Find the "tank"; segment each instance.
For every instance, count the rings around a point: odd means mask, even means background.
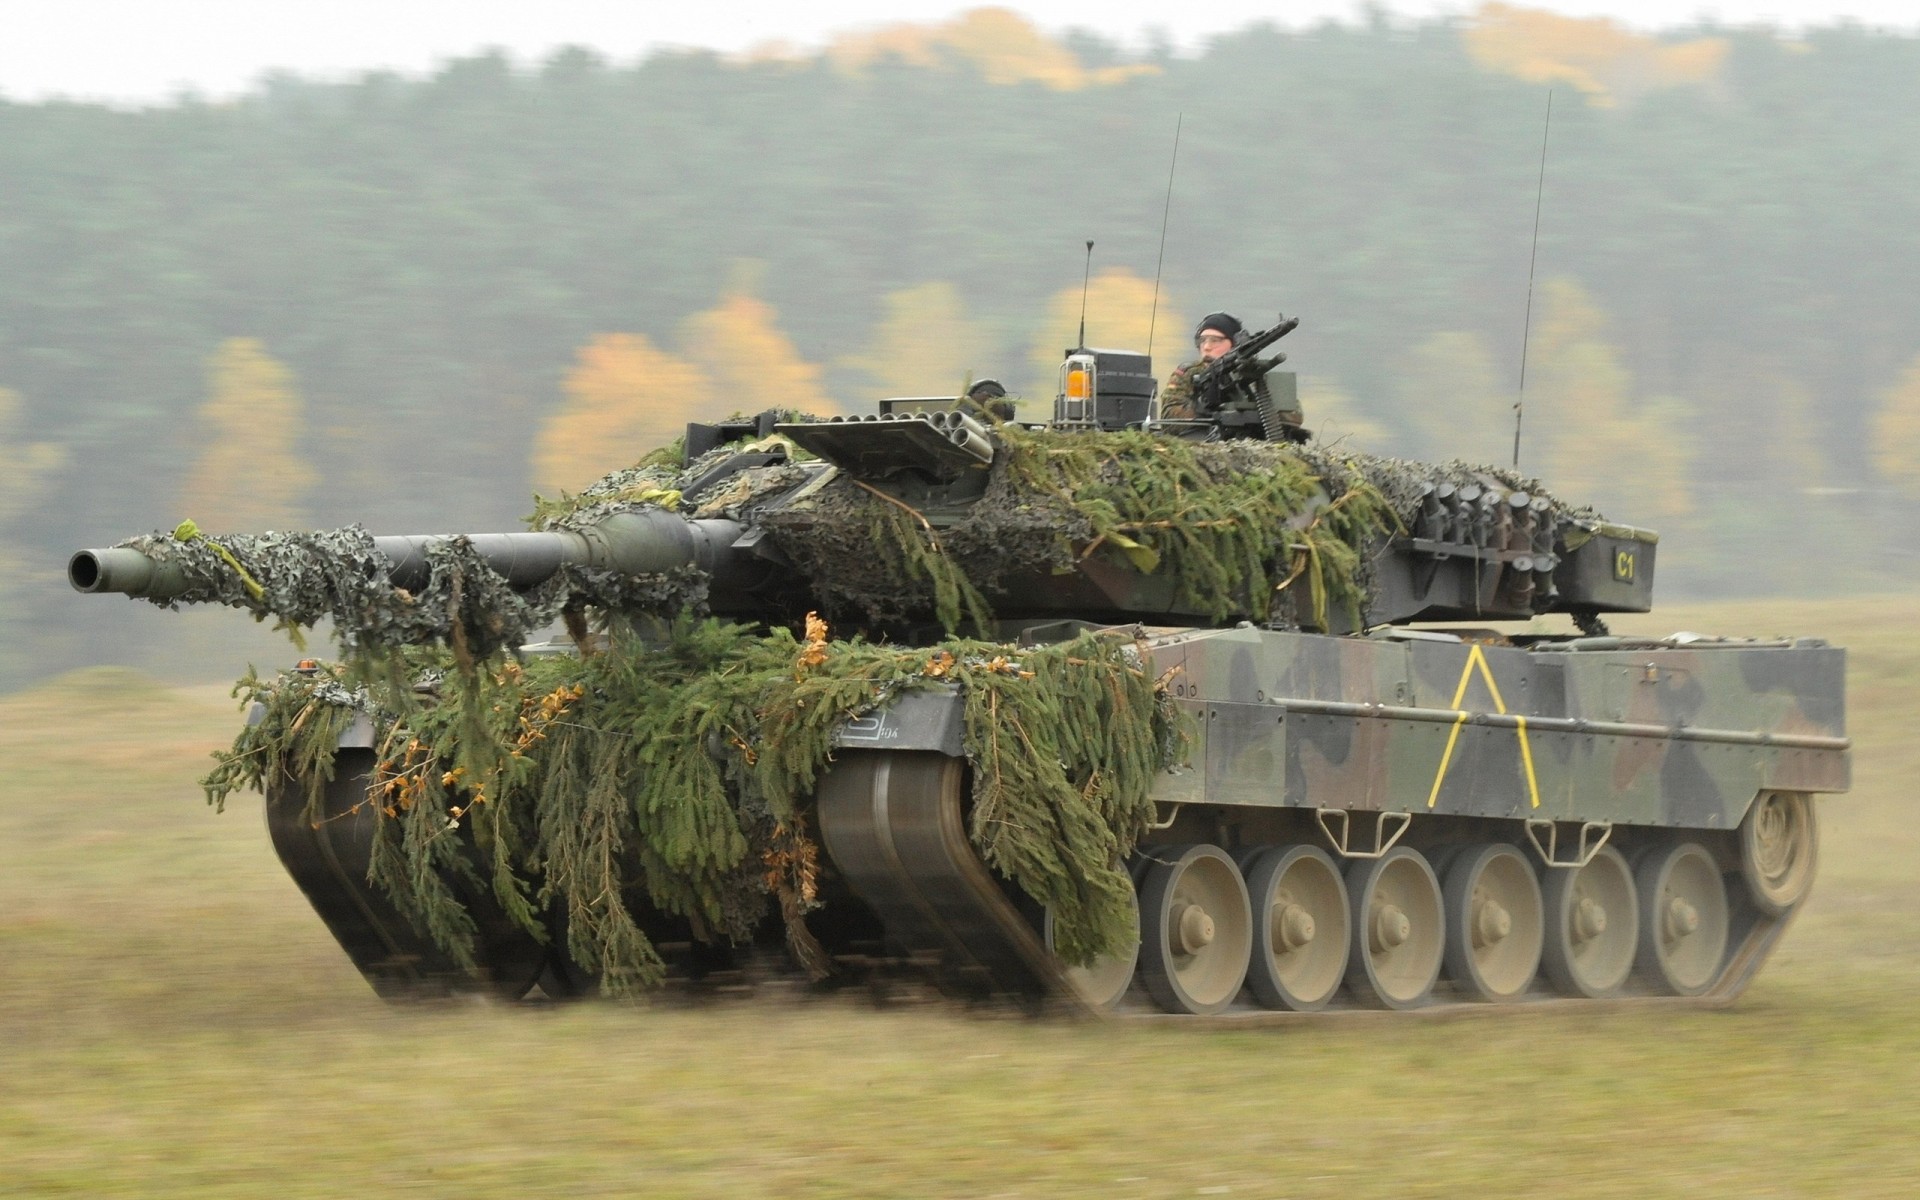
[[[1193,421],[1157,421],[1145,355],[1076,347],[1064,361],[1053,421],[1026,425],[947,398],[898,398],[851,419],[770,413],[690,426],[682,443],[536,511],[529,532],[376,537],[361,530],[209,536],[191,525],[72,556],[71,585],[166,604],[220,602],[300,628],[330,619],[343,659],[248,681],[250,720],[206,782],[210,799],[262,789],[275,851],[347,955],[381,996],[616,992],[773,976],[844,982],[928,981],[950,995],[1077,1012],[1234,1016],[1677,996],[1721,1004],[1737,998],[1807,898],[1816,865],[1815,795],[1849,787],[1842,650],[1818,638],[1614,637],[1606,614],[1650,611],[1658,540],[1498,468],[1412,463],[1316,444],[1298,422],[1293,378],[1257,355],[1294,325],[1281,321],[1218,373],[1212,403]]]

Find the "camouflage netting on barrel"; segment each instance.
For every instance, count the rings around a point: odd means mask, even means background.
[[[971,840],[987,863],[1058,914],[1058,951],[1068,963],[1083,963],[1131,938],[1130,890],[1122,865],[1151,818],[1150,782],[1183,752],[1176,714],[1129,639],[1105,633],[1028,651],[964,640],[914,650],[827,639],[825,625],[811,620],[805,638],[714,622],[678,621],[664,643],[639,644],[620,632],[605,652],[586,657],[543,655],[462,672],[443,650],[410,656],[430,695],[354,685],[344,667],[241,682],[245,696],[266,706],[204,781],[211,802],[282,779],[305,788],[315,820],[340,733],[360,714],[375,721],[378,769],[364,804],[378,816],[372,878],[420,930],[469,963],[476,930],[449,880],[489,886],[507,911],[538,937],[548,936],[544,913],[564,913],[569,954],[615,993],[659,983],[663,963],[635,915],[653,911],[684,917],[703,940],[742,941],[777,910],[796,958],[817,974],[828,965],[804,918],[816,902],[820,855],[811,835],[810,798],[840,725],[909,688],[957,688],[965,695],[966,750],[972,766]]]
[[[357,524],[334,530],[310,532],[208,535],[187,520],[173,531],[132,538],[121,544],[178,569],[187,581],[183,591],[155,598],[153,603],[176,609],[183,603],[220,603],[253,611],[259,617],[273,616],[296,633],[331,617],[348,651],[394,649],[449,637],[455,625],[507,634],[526,624],[544,604],[544,596],[517,594],[461,543],[451,542],[431,549],[432,584],[416,593],[396,588],[387,581],[392,562],[376,547],[373,536]],[[481,641],[482,654],[504,643],[499,636]]]
[[[219,603],[252,611],[258,620],[273,617],[303,645],[300,631],[330,619],[345,654],[361,666],[388,662],[411,646],[444,643],[466,660],[482,659],[519,646],[570,608],[594,607],[607,612],[670,614],[704,611],[708,580],[692,568],[635,576],[569,564],[532,588],[515,589],[461,536],[430,542],[423,551],[430,572],[426,586],[409,590],[390,581],[391,562],[361,525],[314,532],[208,535],[188,520],[170,534],[144,535],[119,543],[182,571],[187,587],[152,601],[171,610],[188,603]]]

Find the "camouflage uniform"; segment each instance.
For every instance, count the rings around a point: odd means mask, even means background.
[[[1176,368],[1160,393],[1160,420],[1199,420],[1204,415],[1200,410],[1199,397],[1192,380],[1192,373],[1205,364],[1205,360],[1195,360]],[[1280,410],[1277,415],[1284,424],[1300,426],[1304,419],[1303,411],[1297,408]],[[1223,408],[1250,408],[1250,404],[1228,402]]]
[[[1181,365],[1174,370],[1160,393],[1160,418],[1167,420],[1187,420],[1199,418],[1198,401],[1190,375],[1205,360],[1196,360]]]

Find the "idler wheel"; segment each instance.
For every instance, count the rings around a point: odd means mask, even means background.
[[[1742,875],[1753,902],[1767,915],[1779,917],[1803,900],[1811,888],[1817,860],[1817,828],[1812,797],[1804,792],[1762,792],[1749,809],[1740,826]]]

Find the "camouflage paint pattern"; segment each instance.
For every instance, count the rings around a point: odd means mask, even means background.
[[[1843,792],[1851,781],[1844,727],[1844,650],[1816,641],[1575,639],[1525,647],[1468,641],[1451,635],[1397,629],[1368,637],[1333,637],[1244,627],[1226,630],[1155,631],[1149,640],[1155,673],[1175,670],[1174,697],[1196,719],[1191,768],[1166,777],[1155,795],[1167,802],[1597,822],[1708,829],[1733,829],[1761,789]]]

